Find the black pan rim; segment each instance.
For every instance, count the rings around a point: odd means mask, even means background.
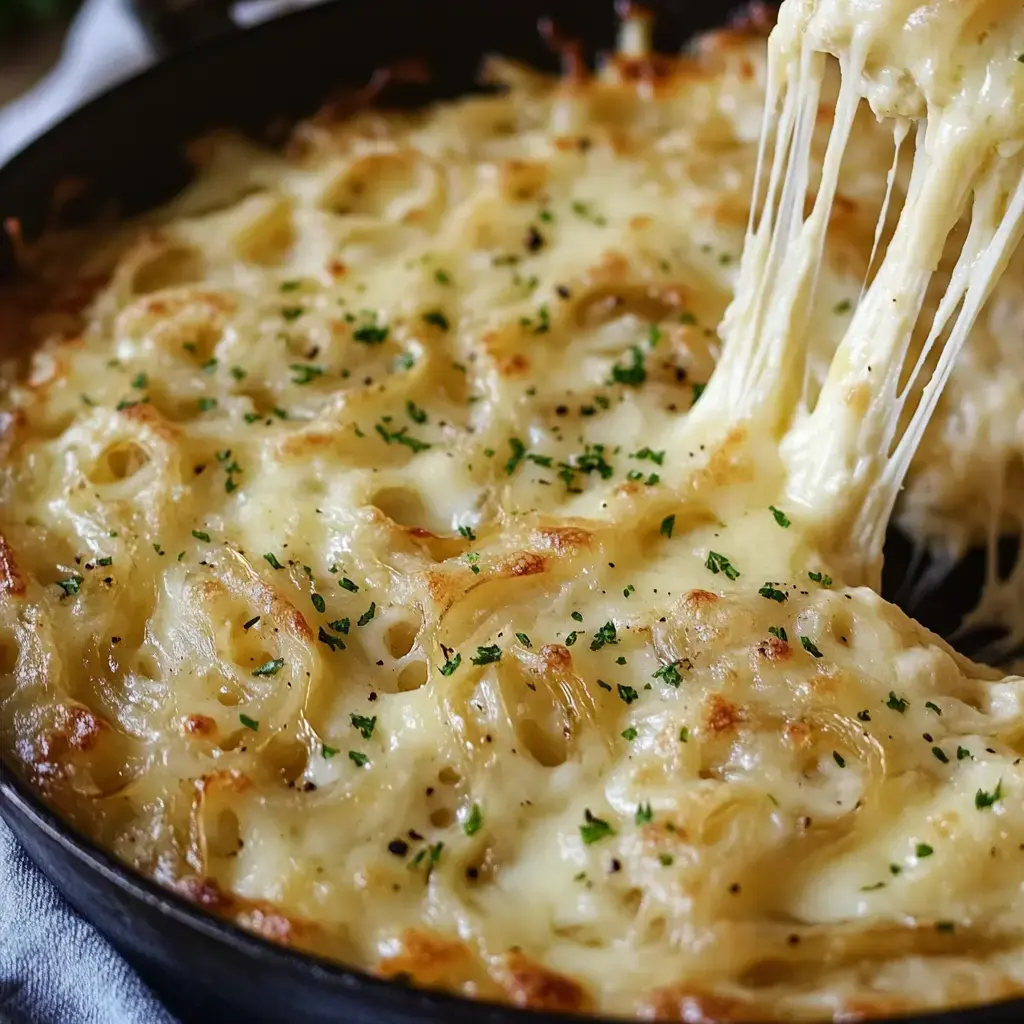
[[[183,67],[200,52],[206,53],[227,46],[244,31],[247,37],[267,36],[287,25],[296,25],[306,19],[313,20],[327,16],[324,11],[339,4],[350,4],[355,0],[322,0],[309,6],[294,9],[243,30],[204,41],[191,48],[179,50],[164,56],[158,55],[154,64],[132,74],[77,106],[71,113],[47,126],[43,132],[21,148],[0,167],[0,187],[8,175],[17,171],[20,164],[27,163],[49,144],[50,136],[58,131],[70,121],[97,116],[93,112],[102,110],[105,106],[118,104],[122,94],[133,91],[140,82],[158,83],[165,78],[180,78],[179,68]],[[0,209],[0,217],[7,215]]]
[[[165,916],[239,951],[254,961],[308,975],[313,980],[332,980],[356,996],[394,1012],[415,1013],[420,1020],[471,1024],[574,1024],[585,1021],[594,1024],[619,1024],[633,1018],[567,1013],[546,1013],[488,1001],[475,1000],[434,990],[400,985],[363,970],[276,943],[197,906],[178,893],[129,866],[88,837],[45,803],[41,796],[4,763],[0,763],[0,818],[13,809],[25,817],[34,827],[105,880]],[[869,1019],[875,1024],[983,1024],[986,1018],[996,1014],[1002,1022],[1021,1018],[1007,1014],[1024,1013],[1024,997],[1012,997],[1002,1000],[930,1012]]]
[[[12,809],[22,815],[34,827],[97,874],[132,897],[184,925],[228,945],[258,961],[343,983],[353,994],[392,1004],[388,1009],[426,1014],[425,1019],[443,1021],[532,1022],[536,1024],[586,1020],[601,1024],[613,1024],[616,1019],[570,1014],[543,1014],[509,1005],[469,999],[434,990],[400,985],[363,970],[276,943],[196,905],[177,892],[129,866],[69,823],[5,763],[0,761],[0,818]]]
[[[140,81],[157,82],[165,76],[179,77],[178,68],[188,63],[199,49],[207,52],[230,44],[230,40],[238,37],[234,33],[205,41],[191,49],[186,49],[163,56],[157,56],[153,64],[133,73],[128,77],[105,89],[47,127],[0,166],[0,187],[8,175],[16,172],[38,152],[46,148],[52,135],[73,119],[95,116],[93,112],[118,103],[121,95],[135,89]],[[307,18],[314,19],[334,3],[352,2],[350,0],[332,0],[328,3],[315,3],[311,6],[290,11],[244,30],[247,35],[268,35],[284,23],[293,24]],[[7,215],[0,209],[0,217]]]
[[[458,1024],[568,1024],[587,1020],[597,1024],[620,1024],[625,1019],[587,1014],[537,1012],[506,1004],[475,1000],[439,991],[402,985],[349,965],[278,944],[198,906],[179,893],[131,867],[98,844],[47,804],[41,794],[22,779],[15,767],[0,752],[0,819],[16,814],[96,875],[155,912],[246,956],[255,965],[263,964],[313,981],[330,982],[336,992],[344,992],[382,1010],[405,1016],[408,1020],[450,1022]],[[115,106],[142,81],[153,84],[178,77],[199,49],[206,52],[227,46],[238,36],[231,34],[206,41],[194,49],[175,53],[117,83],[56,122],[0,166],[0,190],[51,145],[51,137],[73,119],[101,116],[103,109]],[[1024,1019],[1024,995],[970,1006],[874,1019],[875,1024],[983,1024],[990,1018],[1007,1022]],[[246,36],[269,36],[284,23],[292,25],[329,16],[325,9],[351,4],[355,0],[336,0],[292,11],[246,30]],[[572,5],[585,9],[589,0],[569,0]]]

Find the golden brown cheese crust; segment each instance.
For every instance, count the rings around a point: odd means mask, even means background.
[[[556,83],[517,66],[491,67],[513,90],[409,115],[324,116],[300,127],[286,159],[225,138],[206,143],[200,180],[154,220],[100,237],[45,242],[25,258],[35,281],[0,298],[5,338],[37,355],[4,397],[0,583],[0,702],[5,750],[60,809],[129,864],[267,938],[416,983],[537,1009],[606,1012],[692,1021],[849,1016],[976,1001],[1016,991],[1024,972],[1020,934],[1019,680],[996,682],[869,592],[822,585],[830,567],[767,508],[778,457],[740,429],[707,447],[682,445],[678,425],[712,371],[746,217],[762,93],[762,41],[729,30],[680,61],[623,53],[598,77]],[[836,219],[823,347],[833,306],[856,294],[861,267],[841,247],[880,198],[873,130],[866,124],[847,204]]]

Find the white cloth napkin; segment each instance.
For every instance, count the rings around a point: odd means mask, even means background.
[[[24,854],[9,831],[0,820],[0,1020],[8,1024],[176,1024],[169,1013],[132,970],[91,926],[81,920]]]

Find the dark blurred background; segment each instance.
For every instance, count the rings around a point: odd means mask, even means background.
[[[36,28],[64,17],[73,5],[72,0],[0,0],[0,33],[7,37],[16,31]]]
[[[0,106],[24,91],[48,70],[57,60],[65,31],[78,0],[0,0]]]

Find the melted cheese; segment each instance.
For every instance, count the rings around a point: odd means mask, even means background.
[[[876,573],[881,525],[962,338],[950,336],[902,425],[897,390],[918,305],[901,287],[938,261],[959,207],[925,199],[941,189],[977,193],[966,258],[951,273],[965,331],[1014,239],[1016,157],[1007,123],[984,121],[1002,159],[979,159],[978,120],[966,117],[960,164],[929,140],[979,96],[972,80],[954,102],[922,43],[891,44],[883,24],[852,45],[850,27],[900,15],[891,4],[855,10],[831,3],[787,7],[764,68],[758,41],[723,33],[684,61],[648,59],[638,23],[598,80],[556,83],[504,66],[509,95],[465,100],[412,116],[367,114],[301,126],[287,158],[221,138],[207,145],[198,182],[149,221],[78,239],[44,239],[3,311],[45,342],[5,396],[0,554],[0,703],[5,751],[58,808],[134,867],[265,936],[391,976],[518,1005],[694,1019],[811,1018],[945,1006],[1000,997],[1024,985],[1020,878],[1024,823],[1018,750],[1024,682],[972,664],[864,586]],[[909,183],[857,97],[917,139]],[[758,175],[759,100],[766,89],[771,167]],[[721,364],[715,325],[735,288]],[[824,65],[827,48],[844,64],[837,97]],[[874,216],[907,197],[894,233]]]

